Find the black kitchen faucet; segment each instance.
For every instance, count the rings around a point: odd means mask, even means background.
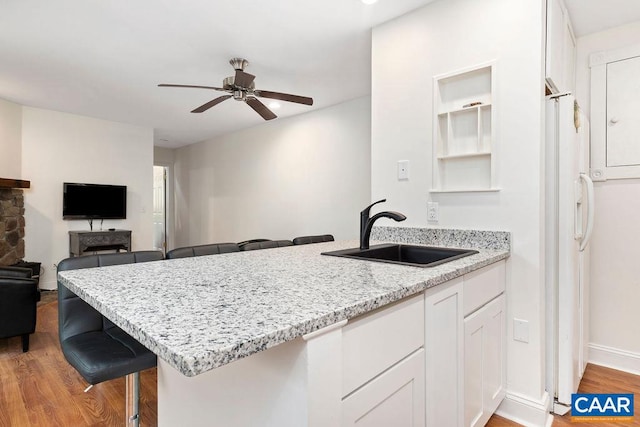
[[[386,201],[386,198],[373,203],[364,209],[360,214],[361,215],[360,222],[360,250],[369,249],[369,243],[371,230],[375,221],[383,217],[387,217],[399,222],[405,220],[406,216],[398,212],[390,211],[384,211],[374,215],[373,217],[369,217],[371,208],[375,205]]]

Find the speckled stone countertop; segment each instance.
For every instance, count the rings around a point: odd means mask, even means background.
[[[343,241],[189,258],[59,272],[58,276],[63,284],[186,376],[196,375],[346,319],[350,319],[510,256],[508,247],[485,249],[476,246],[480,253],[431,268],[424,268],[325,256],[321,252],[357,247],[357,241]]]

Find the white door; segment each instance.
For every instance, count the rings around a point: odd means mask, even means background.
[[[160,250],[165,252],[167,247],[167,242],[166,199],[167,193],[166,189],[167,179],[167,168],[163,166],[154,166],[153,171],[153,246],[155,250]]]

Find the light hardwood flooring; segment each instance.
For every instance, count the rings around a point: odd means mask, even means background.
[[[22,353],[20,338],[0,339],[0,427],[45,426],[115,426],[124,425],[125,418],[124,397],[125,384],[122,378],[98,384],[85,393],[86,383],[82,378],[66,361],[61,352],[58,339],[57,306],[55,292],[45,292],[38,308],[36,333],[32,334],[29,353]],[[602,393],[631,392],[635,393],[636,415],[632,423],[572,423],[570,415],[554,418],[553,427],[578,426],[607,427],[640,426],[640,377],[595,365],[589,365],[578,391],[588,393]],[[157,426],[157,372],[155,368],[141,373],[140,411],[141,417],[141,426]],[[488,427],[512,427],[520,425],[498,416],[493,416],[488,423]]]
[[[595,422],[591,423],[579,422],[572,422],[570,412],[563,416],[554,416],[553,427],[566,427],[570,426],[575,427],[607,427],[640,426],[640,376],[635,375],[596,365],[588,364],[584,375],[579,387],[578,393],[634,393],[635,412],[635,416],[632,422]],[[519,424],[494,415],[487,424],[488,427],[510,427],[521,426]]]

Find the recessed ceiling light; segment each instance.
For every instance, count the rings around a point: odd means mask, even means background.
[[[270,102],[268,106],[270,107],[268,108],[275,109],[279,109],[280,107],[280,103],[276,102]]]
[[[377,2],[377,0],[361,0],[361,2],[367,5],[369,5],[373,4]]]

